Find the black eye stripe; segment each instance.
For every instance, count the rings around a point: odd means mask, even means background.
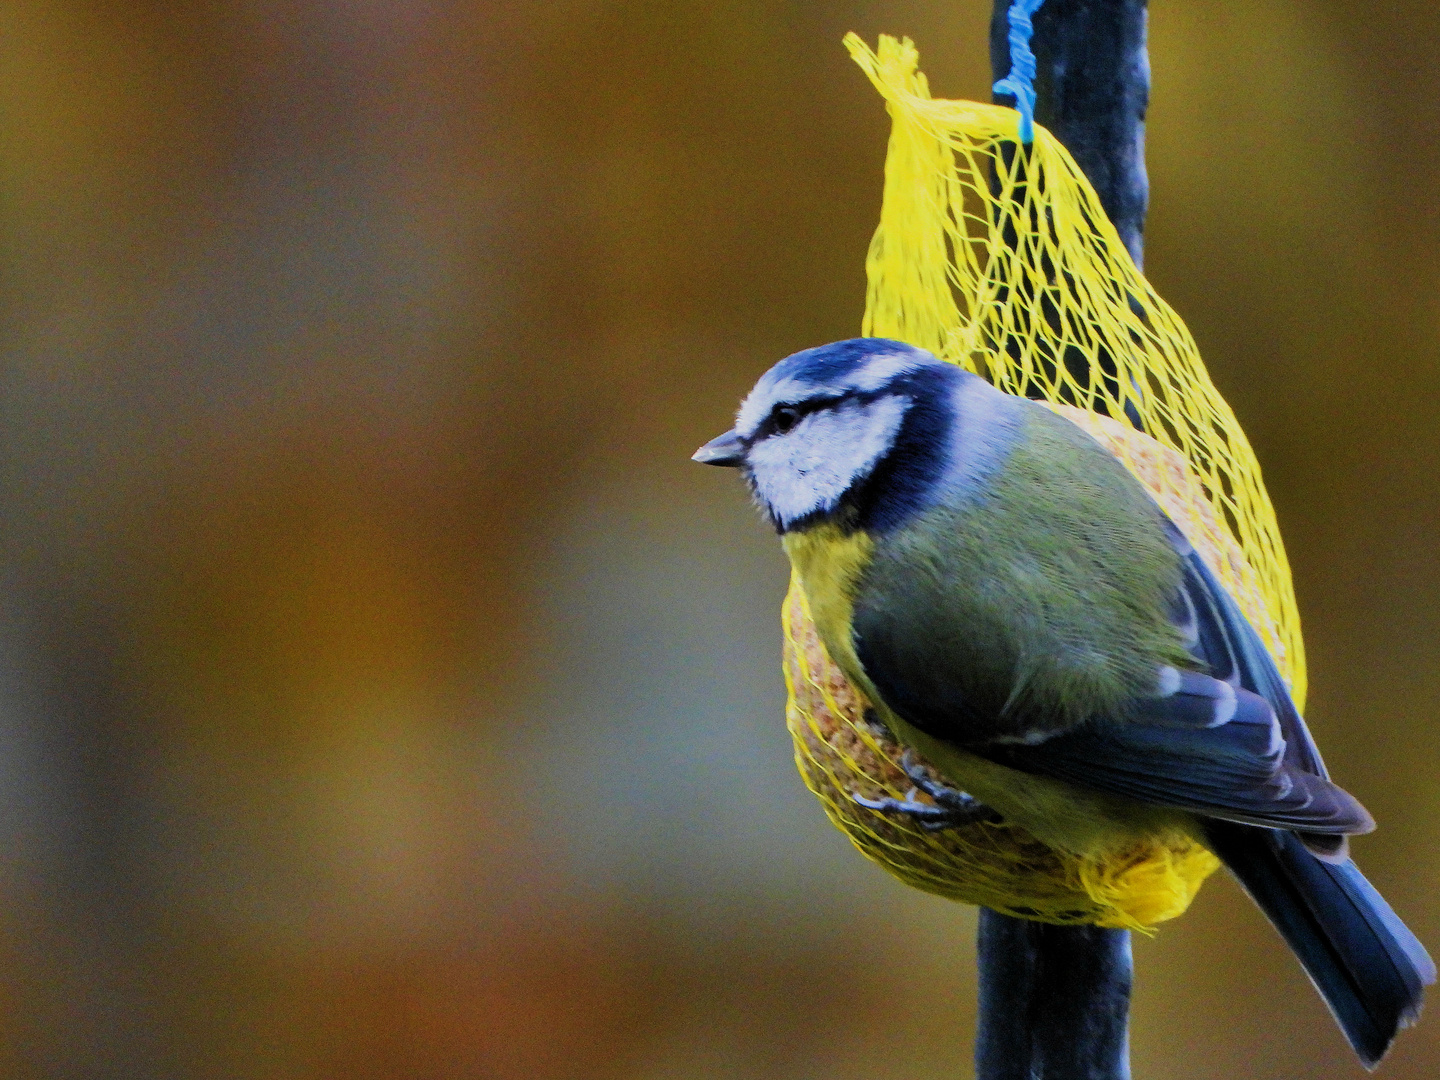
[[[791,403],[781,403],[774,406],[765,424],[770,430],[782,434],[789,432],[802,420],[810,414],[835,405],[842,399],[836,396]]]

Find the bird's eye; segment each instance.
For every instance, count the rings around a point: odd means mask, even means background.
[[[776,409],[773,415],[773,422],[776,429],[779,433],[786,433],[793,429],[802,417],[800,411],[794,407],[784,406]]]

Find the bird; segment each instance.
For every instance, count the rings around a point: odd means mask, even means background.
[[[1009,820],[1060,852],[1099,857],[1178,828],[1214,852],[1254,900],[1299,959],[1361,1061],[1372,1068],[1418,1014],[1436,969],[1425,949],[1353,863],[1347,838],[1375,828],[1364,806],[1333,782],[1265,644],[1217,577],[1125,465],[1079,426],[1037,402],[1003,392],[981,377],[920,348],[885,338],[856,338],[796,352],[769,368],[743,401],[733,428],[698,448],[695,462],[739,469],[764,517],[779,534],[824,646],[898,743],[921,754],[947,782],[922,786],[934,800],[856,800],[940,828],[985,818]]]

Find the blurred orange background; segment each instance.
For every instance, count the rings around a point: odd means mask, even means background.
[[[364,0],[7,0],[0,8],[0,842],[0,1075],[19,1078],[919,1079],[970,1075],[974,912],[903,888],[857,856],[800,784],[783,727],[778,614],[787,568],[732,475],[689,463],[761,371],[789,351],[857,334],[888,125],[881,102],[839,45],[844,31],[912,35],[937,95],[988,99],[987,2]],[[1310,719],[1335,774],[1382,822],[1355,850],[1366,872],[1432,949],[1438,948],[1440,620],[1437,241],[1440,237],[1440,13],[1429,3],[1154,0],[1147,271],[1187,323],[1260,454],[1293,562],[1311,660]],[[1217,875],[1186,918],[1137,943],[1134,1073],[1145,1080],[1362,1076],[1301,970],[1234,885]],[[1440,1073],[1440,1016],[1401,1037],[1381,1076],[1417,1080]]]

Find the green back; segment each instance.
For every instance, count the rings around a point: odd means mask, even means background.
[[[877,539],[872,560],[857,583],[853,624],[863,661],[893,705],[901,685],[911,698],[952,719],[956,729],[943,735],[962,742],[999,735],[1019,738],[1059,730],[1098,714],[1122,717],[1129,699],[1154,692],[1158,664],[1194,666],[1168,616],[1182,577],[1179,557],[1165,534],[1162,515],[1143,488],[1116,458],[1075,425],[1037,405],[1026,405],[1016,443],[979,492],[961,495]]]

